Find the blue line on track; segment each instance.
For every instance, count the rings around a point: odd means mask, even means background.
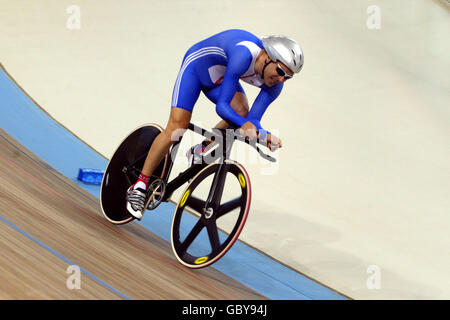
[[[47,246],[38,240],[28,234],[10,222],[4,218],[0,216],[0,220],[1,220],[14,229],[39,245],[50,252],[70,265],[76,265],[75,263],[71,262],[71,261],[52,249]],[[112,291],[121,297],[127,300],[131,300],[130,298],[123,294],[119,291],[107,284],[82,268],[80,268],[80,272],[81,271],[85,274],[93,279],[101,285]]]

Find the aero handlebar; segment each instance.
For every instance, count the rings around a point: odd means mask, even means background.
[[[276,162],[275,158],[265,153],[256,145],[257,143],[267,147],[265,143],[260,142],[259,139],[249,139],[236,132],[239,127],[232,125],[230,125],[228,129],[220,129],[214,128],[212,129],[215,133],[210,132],[202,128],[190,123],[188,129],[200,134],[211,140],[221,143],[223,143],[223,137],[229,136],[231,138],[245,143],[256,149],[260,156],[267,160],[271,162]]]

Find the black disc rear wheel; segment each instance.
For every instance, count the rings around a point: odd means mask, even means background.
[[[136,182],[143,167],[146,157],[153,142],[163,129],[159,126],[155,124],[148,124],[136,129],[125,138],[118,147],[111,158],[106,169],[102,182],[100,194],[100,200],[102,211],[107,220],[114,224],[122,224],[130,222],[134,219],[126,209],[126,192],[130,185]],[[168,154],[157,167],[152,175],[152,179],[156,179],[164,175],[169,159]]]

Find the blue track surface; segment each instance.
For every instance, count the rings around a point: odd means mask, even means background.
[[[55,169],[99,199],[99,187],[81,183],[77,178],[79,168],[105,169],[108,161],[78,139],[56,122],[38,107],[8,76],[4,71],[0,69],[0,127],[27,148]],[[302,299],[346,299],[346,298],[286,267],[237,240],[232,249],[212,267],[218,270],[271,299],[283,300]],[[154,233],[170,242],[170,229],[175,206],[170,203],[163,203],[153,214],[146,214],[140,223]]]

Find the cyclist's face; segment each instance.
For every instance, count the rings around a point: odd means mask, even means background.
[[[285,82],[287,77],[292,77],[294,73],[281,62],[274,62],[276,63],[271,63],[267,66],[266,70],[265,79],[265,84],[270,87],[279,83],[284,82]],[[288,76],[286,77],[279,74],[284,74]],[[280,69],[281,67],[281,70],[277,70],[277,68]]]

